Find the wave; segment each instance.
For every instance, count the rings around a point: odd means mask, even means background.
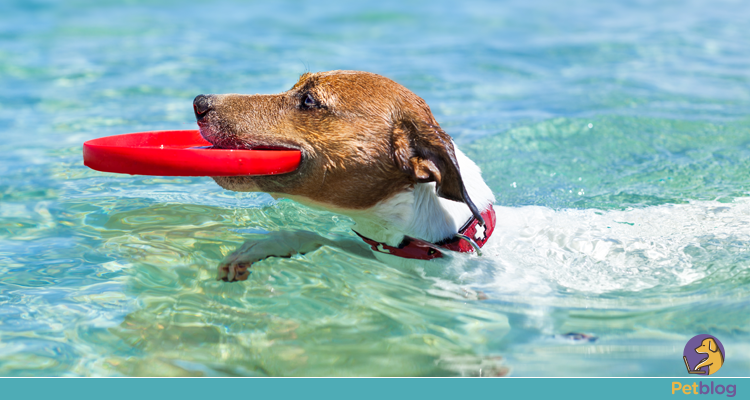
[[[642,292],[646,295],[657,289],[664,297],[664,291],[680,294],[693,293],[705,290],[706,285],[737,284],[737,277],[746,277],[750,267],[750,198],[739,198],[730,203],[714,201],[696,201],[685,204],[653,206],[635,209],[602,211],[594,209],[571,209],[555,210],[540,206],[514,207],[496,207],[498,222],[493,239],[485,249],[484,266],[467,272],[482,290],[511,295],[548,297],[552,294],[606,295],[616,292]]]

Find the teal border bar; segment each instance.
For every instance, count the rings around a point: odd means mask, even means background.
[[[750,378],[716,378],[712,379],[668,378],[408,378],[277,378],[28,378],[0,378],[1,397],[5,399],[63,399],[80,400],[97,399],[116,400],[179,399],[259,399],[268,400],[291,399],[345,399],[349,400],[370,399],[386,400],[405,399],[413,400],[430,399],[472,400],[481,399],[627,399],[631,400],[654,399],[691,399],[750,398]],[[691,385],[700,381],[706,384],[711,381],[716,385],[736,385],[735,397],[728,397],[727,394],[687,395],[682,392],[672,393],[672,382]]]

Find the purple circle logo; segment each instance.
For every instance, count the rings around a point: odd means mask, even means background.
[[[725,357],[725,353],[723,345],[716,337],[706,334],[701,334],[695,336],[688,341],[683,352],[683,358],[689,374],[711,375],[718,371],[722,367]]]

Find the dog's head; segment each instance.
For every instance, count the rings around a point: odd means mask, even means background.
[[[710,353],[714,353],[718,350],[718,346],[713,338],[707,338],[702,341],[702,342],[701,346],[700,346],[694,350],[698,353],[706,354]]]
[[[199,95],[194,101],[194,108],[202,136],[218,148],[292,148],[302,151],[302,161],[297,171],[277,176],[242,177],[216,177],[216,181],[225,188],[240,191],[260,191],[305,197],[317,203],[343,209],[365,209],[417,183],[435,182],[437,194],[448,199],[465,203],[480,220],[479,212],[468,196],[461,177],[451,138],[441,129],[424,100],[394,81],[372,73],[352,71],[332,71],[321,73],[305,73],[288,92],[272,95]]]

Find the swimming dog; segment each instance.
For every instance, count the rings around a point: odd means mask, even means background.
[[[324,245],[338,246],[354,252],[371,251],[377,258],[432,260],[449,255],[451,251],[478,252],[492,233],[495,223],[494,194],[482,179],[480,169],[458,149],[450,136],[441,128],[424,100],[398,83],[377,74],[355,71],[304,73],[289,91],[272,95],[198,95],[192,103],[201,135],[215,147],[235,149],[282,148],[298,149],[303,156],[297,171],[281,175],[212,177],[221,186],[228,190],[266,192],[275,198],[284,197],[314,208],[323,209],[348,216],[355,222],[354,230],[362,241],[328,239],[309,232],[278,232],[263,240],[246,243],[225,259],[219,267],[219,280],[235,281],[248,279],[250,264],[272,256],[285,257],[314,250]]]
[[[710,375],[722,367],[724,358],[722,353],[716,342],[713,338],[707,338],[702,341],[702,345],[695,349],[696,353],[707,354],[707,358],[703,360],[695,366],[694,370],[697,371],[703,367],[708,367],[707,373]]]

